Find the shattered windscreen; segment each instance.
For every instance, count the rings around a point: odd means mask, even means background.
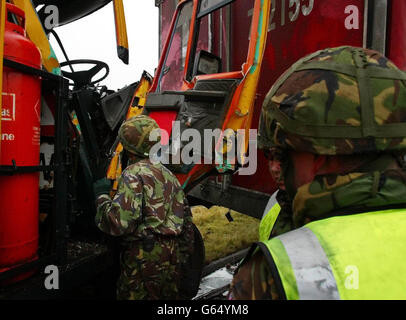
[[[231,10],[232,4],[228,5],[217,9],[199,17],[197,21],[197,28],[195,40],[189,64],[189,71],[187,76],[187,80],[190,81],[194,74],[191,73],[195,60],[199,53],[202,50],[210,53],[221,59],[221,72],[230,71],[230,24]]]
[[[190,23],[193,9],[193,3],[192,1],[185,4],[178,15],[176,25],[172,37],[169,51],[166,57],[165,62],[161,76],[158,91],[164,92],[162,91],[180,90],[182,85],[185,61],[186,57],[189,34]]]

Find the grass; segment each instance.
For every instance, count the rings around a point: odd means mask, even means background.
[[[206,264],[238,251],[249,247],[253,242],[258,241],[259,236],[258,234],[259,220],[232,210],[230,212],[233,221],[229,221],[226,216],[228,209],[223,207],[214,206],[209,209],[203,206],[197,206],[192,208],[193,220],[202,235],[204,241],[206,252]]]

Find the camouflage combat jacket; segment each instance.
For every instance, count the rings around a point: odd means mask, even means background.
[[[122,239],[130,241],[140,239],[151,233],[170,236],[178,236],[182,231],[185,219],[191,219],[190,210],[185,210],[185,195],[182,188],[176,177],[166,168],[161,163],[153,164],[147,158],[127,167],[123,172],[118,182],[118,189],[116,194],[112,200],[109,195],[101,195],[96,199],[97,211],[95,222],[99,229],[108,234],[115,236],[126,236]]]

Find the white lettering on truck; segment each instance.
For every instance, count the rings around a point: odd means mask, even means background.
[[[300,15],[300,12],[303,16],[307,16],[313,11],[314,5],[314,0],[273,0],[270,15],[268,31],[269,32],[277,29],[278,22],[276,22],[277,10],[281,10],[279,25],[282,27],[286,25],[286,19],[288,14],[289,22],[295,22]],[[248,10],[248,17],[251,17],[253,14],[253,9]]]

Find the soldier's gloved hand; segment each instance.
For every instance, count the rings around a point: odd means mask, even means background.
[[[93,184],[94,195],[95,193],[96,198],[101,195],[105,194],[109,194],[109,193],[111,189],[111,182],[107,178],[103,178],[98,180]]]

